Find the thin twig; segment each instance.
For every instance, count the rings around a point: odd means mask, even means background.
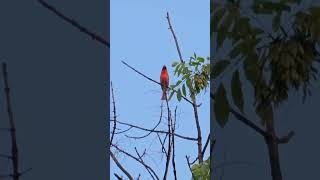
[[[116,116],[116,108],[114,94],[112,83],[112,82],[110,83],[111,87],[112,98],[113,108],[114,120],[113,118],[114,122],[113,120],[114,123],[111,137],[110,142],[111,145],[114,137],[114,136],[116,128],[116,121],[117,123]]]
[[[118,124],[126,125],[134,128],[146,131],[150,131],[155,133],[166,134],[174,135],[180,138],[187,140],[197,141],[197,138],[194,138],[180,135],[176,133],[173,134],[169,132],[161,130],[153,130],[141,127],[127,123],[121,122],[122,121],[117,121]],[[112,121],[114,120],[109,120]]]
[[[137,155],[141,161],[141,162],[145,163],[144,162],[142,158],[142,156],[145,154],[141,155],[140,155],[136,147],[135,146],[135,151]],[[152,178],[152,179],[156,179],[155,178],[151,171],[145,166],[143,167],[145,167],[147,171],[150,175]]]
[[[113,160],[122,172],[131,180],[133,180],[133,178],[129,172],[122,166],[115,156],[111,150],[110,151],[110,155]]]
[[[179,56],[181,63],[182,63],[184,62],[182,56],[180,49],[180,47],[178,43],[178,41],[172,26],[171,23],[168,11],[167,13],[167,16],[166,17],[168,22],[169,28],[170,29],[172,34],[175,41],[176,46]]]
[[[189,158],[186,154],[185,158],[186,156],[187,163],[190,171],[192,175],[193,179],[194,180],[196,179],[192,171],[191,165],[190,162]]]
[[[162,110],[163,104],[161,104],[160,111],[160,117],[158,123],[151,129],[152,131],[149,131],[146,135],[140,136],[130,136],[126,135],[127,137],[135,139],[141,139],[146,137],[150,135],[153,131],[153,130],[154,130],[158,127],[161,122],[162,118],[162,113],[163,111]]]
[[[172,149],[173,153],[172,160],[173,167],[174,179],[177,180],[176,164],[175,163],[175,139],[173,135],[172,138]],[[175,130],[176,122],[176,117],[177,105],[174,112],[174,122],[172,119],[171,123],[172,122],[171,128],[172,126],[172,131],[174,134]]]
[[[19,172],[19,166],[18,151],[18,147],[16,138],[16,134],[15,132],[16,130],[14,121],[14,117],[11,105],[10,90],[8,80],[7,66],[6,63],[2,63],[2,71],[4,80],[5,92],[7,108],[8,118],[9,118],[10,126],[11,132],[10,130],[12,149],[11,147],[11,152],[13,167],[13,179],[15,180],[19,180],[20,173]]]
[[[110,43],[106,41],[103,37],[100,36],[95,33],[94,33],[83,26],[81,25],[76,21],[71,18],[68,17],[62,13],[54,7],[49,4],[46,2],[42,0],[38,0],[39,3],[44,7],[55,14],[56,15],[73,26],[77,28],[81,32],[89,36],[94,40],[100,43],[109,48],[110,48]]]
[[[171,113],[169,107],[167,96],[166,95],[166,100],[168,115],[167,120],[168,118],[168,133],[169,131],[168,138],[168,147],[166,163],[165,170],[163,178],[163,180],[166,180],[167,179],[167,175],[169,170],[170,161],[172,148],[171,139],[173,132],[171,130],[171,120],[172,122]]]
[[[148,168],[153,174],[156,178],[158,180],[159,180],[159,177],[158,176],[152,168],[144,162],[142,161],[138,158],[129,153],[124,150],[120,148],[116,145],[115,144],[111,144],[111,146],[115,148],[120,152],[135,160],[140,163],[140,164],[146,168]]]

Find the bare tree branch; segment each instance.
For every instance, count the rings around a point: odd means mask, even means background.
[[[141,155],[140,155],[136,147],[135,146],[135,151],[137,155],[141,161],[142,162],[144,162],[142,156],[145,154]],[[145,166],[144,166],[152,178],[153,179],[155,179],[154,175],[152,174],[151,170],[150,170]]]
[[[163,104],[161,104],[160,111],[160,117],[158,123],[153,127],[155,128],[150,129],[153,131],[149,131],[146,135],[140,136],[128,136],[127,134],[127,137],[135,139],[140,139],[144,138],[148,136],[158,127],[161,122],[162,118],[162,113],[163,111],[162,110]]]
[[[114,173],[115,177],[119,180],[123,180],[122,177],[121,178],[118,174]]]
[[[167,97],[166,95],[166,100],[168,115],[167,120],[168,118],[168,133],[169,131],[168,138],[168,147],[166,163],[165,170],[163,178],[163,180],[166,180],[167,179],[167,175],[169,170],[170,161],[172,148],[171,139],[173,132],[171,130],[171,122],[172,120],[171,115],[171,111],[170,111]]]
[[[122,121],[117,121],[118,124],[126,125],[134,128],[146,131],[150,131],[156,133],[165,134],[169,134],[174,135],[178,137],[186,140],[197,141],[197,138],[194,138],[180,135],[176,133],[172,134],[173,133],[165,131],[161,130],[154,130],[141,127],[127,123],[121,122]],[[112,121],[114,120],[109,120]]]
[[[16,137],[16,130],[14,121],[14,117],[11,105],[10,90],[8,80],[7,66],[6,63],[2,63],[2,71],[4,79],[4,83],[6,100],[8,117],[9,118],[10,126],[11,132],[10,130],[11,140],[11,145],[12,143],[11,152],[13,168],[13,179],[15,180],[19,180],[20,173],[19,172],[19,164],[18,147]]]
[[[186,156],[187,164],[188,166],[193,178],[193,180],[197,179],[195,178],[193,173],[192,170],[189,158],[191,158],[186,155],[185,158]]]
[[[133,178],[130,174],[120,163],[115,156],[111,150],[110,151],[110,155],[113,160],[122,172],[131,180],[133,180]]]
[[[175,139],[173,135],[172,138],[172,148],[173,154],[172,158],[173,170],[175,180],[177,180],[176,164],[175,163]],[[175,131],[176,121],[176,115],[177,105],[174,112],[174,120],[170,121],[173,123],[171,125],[172,129],[172,133],[176,132]]]
[[[171,23],[168,11],[167,13],[167,16],[166,17],[168,22],[169,28],[170,29],[172,34],[175,41],[176,46],[179,56],[181,63],[182,63],[184,62],[182,56],[178,42],[178,41],[172,26]]]
[[[280,138],[277,138],[277,140],[279,144],[283,144],[288,143],[295,134],[295,132],[294,131],[290,131],[287,135]]]
[[[113,106],[113,110],[114,118],[113,121],[114,119],[113,123],[114,122],[111,138],[110,143],[111,145],[114,137],[114,136],[116,128],[116,121],[117,123],[116,116],[116,108],[114,94],[112,83],[112,80],[110,84],[111,86],[112,100]]]
[[[159,177],[158,176],[152,168],[144,162],[142,161],[138,158],[134,156],[120,148],[116,145],[115,144],[111,144],[111,146],[115,148],[120,152],[135,160],[140,163],[140,164],[146,168],[148,168],[156,178],[158,180],[159,180]]]
[[[268,135],[269,134],[262,129],[256,125],[251,121],[239,113],[234,110],[230,108],[230,112],[236,117],[236,119],[240,120],[242,122],[253,129],[254,130],[260,134],[264,137],[267,137]]]
[[[81,25],[76,21],[71,18],[68,17],[54,7],[49,4],[46,2],[42,0],[38,0],[39,3],[44,7],[55,14],[56,15],[68,23],[75,27],[81,32],[89,36],[94,40],[100,43],[109,48],[110,48],[110,44],[103,38],[95,33],[94,33],[83,26]]]

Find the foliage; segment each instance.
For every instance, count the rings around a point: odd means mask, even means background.
[[[194,55],[190,58],[188,63],[184,62],[173,62],[172,67],[174,67],[174,75],[175,75],[179,78],[181,78],[174,84],[170,86],[171,88],[171,93],[169,99],[173,96],[174,92],[172,89],[175,89],[177,92],[177,97],[178,101],[180,101],[183,95],[185,97],[189,96],[191,99],[198,94],[203,90],[205,90],[208,86],[210,78],[210,59],[197,56],[194,52]]]
[[[194,180],[210,180],[210,157],[205,161],[204,162],[204,163],[200,165],[201,164],[197,164],[193,165],[191,169],[192,169],[192,173],[193,173]]]
[[[292,89],[302,92],[303,101],[307,95],[311,95],[310,87],[313,81],[317,79],[317,71],[315,63],[320,54],[317,50],[320,38],[320,7],[315,6],[305,10],[301,10],[297,12],[292,11],[293,8],[300,5],[301,0],[294,0],[268,1],[254,0],[245,13],[239,0],[229,0],[225,4],[219,3],[215,3],[211,5],[211,32],[216,42],[216,50],[220,50],[223,46],[229,42],[233,46],[226,57],[216,60],[214,64],[211,76],[213,80],[217,80],[220,75],[227,69],[233,68],[233,75],[231,81],[226,83],[230,83],[232,92],[228,92],[224,86],[223,82],[217,82],[214,87],[218,87],[214,93],[215,101],[214,108],[216,119],[222,128],[227,121],[229,108],[233,104],[244,113],[244,104],[242,88],[244,82],[249,82],[254,90],[255,108],[263,123],[268,119],[273,117],[272,105],[276,106],[288,100],[288,93]],[[258,19],[260,15],[270,17],[272,29],[272,32],[267,32]],[[290,13],[289,20],[285,19],[285,13]],[[232,103],[228,102],[229,93],[232,98]]]

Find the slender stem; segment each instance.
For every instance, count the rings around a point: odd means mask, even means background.
[[[169,25],[169,29],[170,29],[172,34],[175,41],[176,46],[179,56],[181,63],[182,63],[184,62],[182,56],[179,44],[178,45],[178,41],[172,26],[171,23],[168,11],[167,14],[167,16],[166,17]]]
[[[16,137],[16,130],[14,121],[14,117],[11,105],[10,90],[8,80],[7,66],[6,63],[2,63],[2,70],[4,79],[5,93],[7,105],[7,109],[10,125],[11,132],[10,130],[12,148],[11,149],[11,154],[13,166],[13,180],[19,180],[20,173],[19,172],[18,149]]]
[[[111,150],[110,151],[110,155],[113,160],[122,172],[131,180],[133,180],[133,178],[130,174],[120,163],[115,156]]]

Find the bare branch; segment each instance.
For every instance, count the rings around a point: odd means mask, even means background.
[[[180,135],[176,133],[173,134],[169,132],[161,130],[153,130],[141,127],[127,123],[121,122],[122,121],[117,121],[118,124],[126,125],[134,128],[146,131],[150,131],[156,133],[165,134],[169,134],[174,135],[178,137],[186,140],[197,141],[197,138],[194,138]],[[112,121],[114,120],[109,120]]]
[[[260,134],[264,137],[267,137],[268,135],[269,134],[262,129],[256,125],[248,119],[242,115],[231,108],[230,107],[230,111],[236,118],[236,119],[240,120],[242,122],[253,129],[254,130]]]
[[[2,63],[2,71],[4,79],[4,83],[6,100],[8,117],[9,118],[10,126],[11,132],[10,130],[11,140],[11,145],[12,143],[11,152],[13,168],[13,179],[15,180],[19,180],[20,173],[19,172],[19,164],[18,151],[18,147],[16,138],[16,134],[15,132],[16,130],[14,121],[14,117],[11,105],[10,90],[8,80],[7,66],[6,63]]]
[[[161,122],[162,118],[162,113],[163,111],[162,110],[163,104],[161,104],[160,110],[161,108],[160,113],[160,117],[158,123],[154,126],[155,127],[150,130],[152,131],[149,131],[146,135],[140,136],[127,136],[127,137],[136,139],[140,139],[144,138],[148,136],[158,127]]]
[[[123,150],[116,145],[115,144],[111,144],[111,146],[115,148],[120,152],[135,160],[140,163],[140,164],[146,168],[148,168],[156,178],[158,180],[159,180],[159,177],[158,176],[152,168],[144,162],[142,161],[138,158]]]
[[[171,136],[173,132],[171,130],[171,122],[172,120],[171,115],[171,111],[170,111],[167,97],[166,96],[166,100],[168,115],[167,120],[168,118],[168,133],[169,131],[168,138],[168,150],[165,169],[163,180],[166,180],[167,178],[168,171],[169,169],[171,154],[172,149],[171,138],[173,136]]]
[[[140,155],[136,147],[135,146],[135,151],[137,155],[141,161],[142,162],[144,163],[143,159],[142,158],[142,157],[145,153],[145,150],[143,154],[143,155]],[[151,171],[145,166],[144,166],[152,178],[152,179],[156,179],[155,178]]]
[[[280,138],[277,138],[278,145],[279,144],[284,144],[288,143],[295,134],[295,132],[294,131],[290,131],[287,135]]]
[[[117,123],[116,116],[116,108],[114,94],[112,83],[112,82],[110,83],[111,87],[112,99],[113,107],[114,121],[113,121],[114,123],[111,137],[110,142],[111,145],[114,137],[114,136],[116,128],[116,121]]]
[[[175,41],[176,46],[179,56],[181,63],[182,63],[184,62],[182,56],[178,42],[178,41],[172,26],[171,23],[168,11],[167,13],[167,16],[166,17],[168,22],[169,28],[170,29],[172,34]]]
[[[78,23],[78,22],[68,17],[62,13],[54,7],[49,4],[46,2],[42,0],[38,0],[39,3],[44,7],[55,14],[56,15],[68,23],[75,27],[81,32],[89,36],[94,40],[100,43],[109,48],[110,48],[110,44],[104,38],[100,36],[95,33],[94,33]]]
[[[123,180],[122,177],[121,178],[118,174],[114,173],[115,177],[119,180]]]
[[[175,180],[177,180],[176,166],[175,161],[175,139],[173,135],[172,137],[172,146],[173,150],[172,148],[173,154],[172,161],[173,167],[173,171]],[[173,134],[175,132],[176,120],[176,115],[177,105],[174,112],[174,122],[172,119],[171,123],[172,122],[171,128],[172,126],[172,130]]]
[[[189,158],[191,158],[186,155],[185,158],[186,156],[187,164],[194,180],[197,179],[193,176],[195,175],[193,174],[190,162]]]
[[[111,150],[110,151],[110,155],[113,160],[122,172],[131,180],[133,180],[133,178],[130,174],[120,163],[115,156]]]

